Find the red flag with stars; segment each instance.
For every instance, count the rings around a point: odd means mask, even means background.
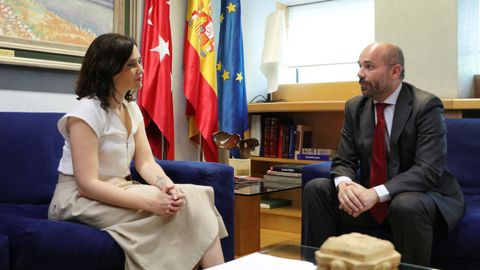
[[[163,153],[161,135],[165,137],[164,146],[167,159],[174,160],[174,134],[173,111],[171,80],[172,58],[171,34],[169,16],[170,11],[169,0],[146,0],[145,3],[141,50],[142,61],[144,69],[143,80],[143,86],[138,95],[138,103],[142,111],[144,117],[147,134],[153,153],[158,158],[163,158],[162,151]]]

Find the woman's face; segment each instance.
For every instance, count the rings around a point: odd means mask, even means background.
[[[141,64],[140,55],[136,46],[134,46],[132,53],[130,57],[124,65],[121,71],[113,77],[113,83],[116,90],[124,93],[129,90],[138,90],[142,85],[142,80],[143,68]]]

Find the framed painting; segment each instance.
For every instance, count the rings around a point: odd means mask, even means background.
[[[0,64],[9,64],[62,69],[79,70],[81,61],[90,43],[99,35],[110,32],[115,32],[128,35],[136,32],[136,23],[137,0],[71,0],[67,1],[61,0],[0,0]]]

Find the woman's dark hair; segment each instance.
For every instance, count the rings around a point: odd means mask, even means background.
[[[92,98],[97,97],[101,102],[101,107],[106,110],[109,106],[109,97],[114,95],[115,91],[113,83],[113,77],[120,72],[131,55],[136,44],[132,39],[119,34],[110,33],[98,36],[91,44],[88,49],[83,60],[76,89],[77,99],[79,100],[84,97]],[[131,91],[128,91],[125,97],[127,101],[133,100]]]

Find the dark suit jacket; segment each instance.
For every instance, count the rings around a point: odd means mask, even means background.
[[[403,192],[425,192],[430,195],[437,205],[450,230],[464,213],[464,199],[459,185],[456,179],[451,175],[446,166],[446,131],[443,114],[443,105],[440,99],[407,83],[403,82],[395,108],[389,145],[390,149],[388,156],[388,179],[385,185],[392,197]],[[366,187],[369,187],[370,164],[372,148],[373,132],[375,123],[373,99],[362,96],[357,96],[347,101],[345,108],[345,117],[338,152],[332,162],[332,179],[337,176],[347,176]],[[355,173],[359,165],[361,173],[361,179],[355,179]]]

